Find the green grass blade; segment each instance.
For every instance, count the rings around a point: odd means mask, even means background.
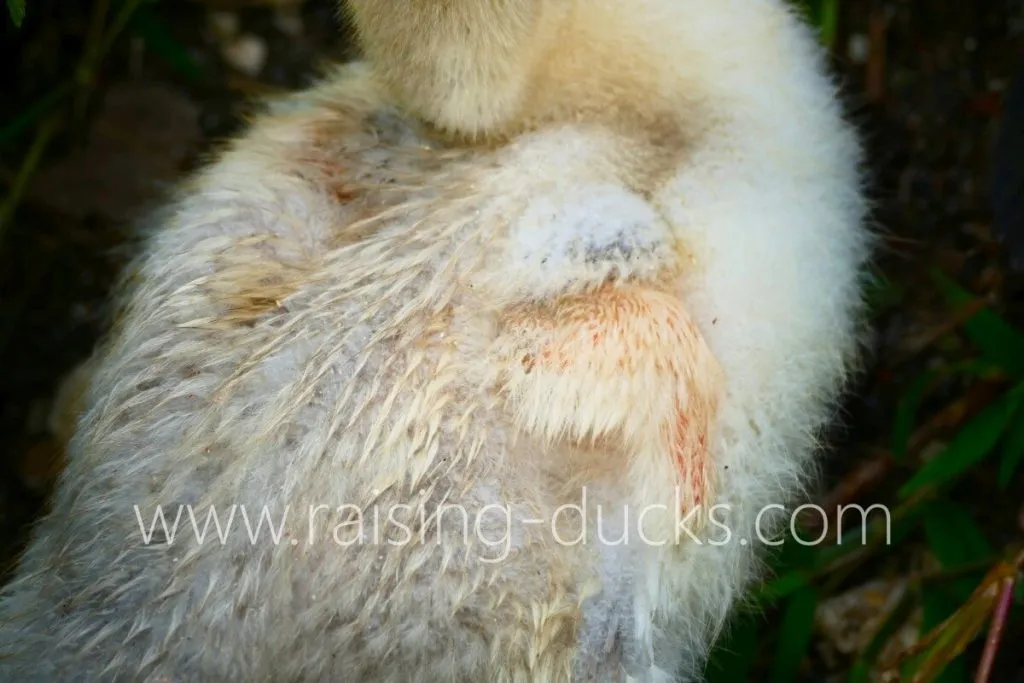
[[[1009,487],[1014,475],[1024,460],[1024,405],[1013,414],[1010,425],[1004,440],[998,478],[999,489],[1005,490]]]
[[[987,616],[984,605],[969,603],[958,610],[958,605],[939,590],[924,586],[922,599],[923,613],[921,635],[932,634],[933,629],[941,628],[934,641],[921,655],[911,658],[904,669],[905,680],[914,683],[964,683],[968,680],[966,663],[961,655],[966,644],[980,633]]]
[[[940,485],[951,481],[986,457],[996,446],[1021,402],[1024,383],[1006,393],[979,413],[958,432],[944,451],[923,465],[918,471],[899,491],[899,496],[904,499],[925,487]]]
[[[797,590],[788,601],[780,623],[778,643],[773,661],[770,679],[771,683],[790,683],[798,678],[799,669],[806,655],[813,636],[815,613],[818,602],[817,590],[809,586]]]
[[[1024,333],[1014,329],[994,312],[988,309],[982,309],[968,319],[964,326],[965,332],[984,357],[995,363],[1009,374],[1016,376],[1024,376]],[[948,301],[955,306],[963,306],[977,298],[939,271],[935,269],[932,273],[933,279]]]
[[[981,528],[976,524],[970,513],[963,506],[946,501],[930,503],[927,507],[922,521],[929,547],[942,566],[947,569],[955,569],[991,558],[995,553],[995,548],[990,544]],[[974,580],[971,588],[972,592],[978,583]]]
[[[906,460],[910,439],[916,424],[917,411],[931,385],[939,376],[938,372],[933,371],[923,373],[917,377],[900,399],[897,406],[895,419],[893,425],[891,446],[893,458],[896,462],[902,462]]]
[[[906,461],[910,440],[917,423],[917,412],[926,395],[935,382],[949,376],[959,374],[975,377],[981,377],[998,369],[985,361],[972,361],[942,366],[937,369],[921,373],[911,384],[898,403],[893,426],[891,446],[893,459],[898,462]]]
[[[961,506],[948,502],[938,502],[927,505],[923,521],[925,536],[929,549],[945,570],[955,570],[987,560],[995,555],[995,550],[968,511]],[[980,575],[974,577],[964,576],[952,581],[953,591],[959,599],[968,600],[982,578]]]

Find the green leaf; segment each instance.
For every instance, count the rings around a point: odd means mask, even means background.
[[[757,624],[753,615],[743,614],[737,618],[726,633],[724,638],[717,644],[710,657],[706,672],[707,683],[731,683],[750,680],[757,654],[758,644]]]
[[[779,637],[770,677],[771,683],[790,683],[798,678],[799,669],[807,653],[813,634],[815,613],[818,602],[818,593],[813,587],[807,586],[796,591],[786,605],[779,628]]]
[[[939,372],[924,372],[914,380],[910,387],[903,395],[898,404],[892,432],[892,447],[893,459],[897,462],[903,462],[906,458],[910,439],[916,424],[916,414],[925,395],[932,384],[938,377]]]
[[[1024,383],[1003,395],[980,412],[959,431],[944,451],[923,465],[918,471],[899,491],[899,496],[904,499],[925,487],[947,483],[979,462],[993,450],[1020,404]]]
[[[995,550],[968,511],[961,506],[948,502],[930,503],[926,509],[923,524],[926,540],[931,551],[944,569],[954,570],[990,559],[995,555]],[[972,577],[964,576],[953,581],[952,585],[958,599],[967,600],[978,585],[982,576]]]
[[[952,502],[935,502],[929,504],[925,511],[923,524],[929,547],[944,569],[955,569],[992,558],[995,554],[995,550],[979,527],[965,508]],[[972,582],[972,591],[978,583]]]
[[[935,381],[953,375],[965,375],[973,377],[982,377],[999,369],[985,361],[971,361],[944,365],[937,369],[921,373],[911,384],[898,403],[892,434],[892,454],[895,461],[902,462],[906,459],[910,439],[916,424],[917,412],[924,398]]]
[[[988,309],[982,309],[969,318],[965,323],[964,328],[967,335],[976,346],[982,355],[998,365],[1011,375],[1024,376],[1024,353],[1020,353],[1024,346],[1024,333],[1014,329],[994,312]],[[938,270],[932,270],[932,277],[947,299],[953,306],[964,306],[977,298]]]
[[[1003,490],[1008,488],[1018,468],[1024,460],[1024,407],[1020,407],[1014,415],[1004,439],[998,478],[998,486]]]
[[[12,21],[16,27],[21,28],[24,19],[26,14],[26,0],[6,0],[6,2],[9,14]]]

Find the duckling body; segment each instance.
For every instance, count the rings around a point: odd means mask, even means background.
[[[368,61],[341,68],[321,85],[275,104],[155,216],[145,250],[124,284],[122,314],[94,359],[88,393],[53,500],[0,603],[0,679],[35,681],[224,682],[693,681],[731,606],[755,575],[758,542],[787,520],[764,508],[791,502],[811,469],[816,442],[858,354],[859,270],[867,256],[856,139],[844,122],[811,36],[780,3],[757,0],[588,0],[426,3],[352,0]]]

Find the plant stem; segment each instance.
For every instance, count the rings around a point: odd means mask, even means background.
[[[77,127],[84,119],[95,72],[101,57],[100,50],[104,32],[104,24],[109,8],[109,0],[96,0],[91,17],[84,53],[76,71],[77,89],[72,110],[72,125]]]
[[[0,208],[0,243],[1,245],[7,230],[12,220],[17,207],[31,179],[39,166],[42,157],[59,127],[59,117],[53,115],[43,123],[38,130],[31,146],[11,186],[10,191]]]
[[[988,683],[990,679],[996,658],[1005,628],[1013,598],[1016,581],[1016,575],[1012,575],[1003,580],[1000,593],[993,612],[993,616],[982,657],[975,679],[975,683]]]

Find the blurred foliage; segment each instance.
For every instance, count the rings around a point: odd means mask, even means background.
[[[92,100],[97,79],[105,60],[118,40],[128,34],[144,40],[149,51],[168,64],[182,77],[191,82],[201,81],[203,73],[186,48],[177,41],[150,7],[159,0],[97,0],[93,4],[83,47],[70,73],[64,74],[63,80],[55,83],[36,101],[28,103],[9,121],[0,123],[0,151],[21,147],[28,141],[19,169],[10,184],[5,198],[0,203],[0,245],[28,186],[54,140],[66,129],[80,130]],[[26,0],[7,0],[9,14],[14,24],[21,27],[27,11]]]
[[[26,0],[6,0],[6,2],[9,14],[12,21],[19,29],[24,19],[26,11]]]

